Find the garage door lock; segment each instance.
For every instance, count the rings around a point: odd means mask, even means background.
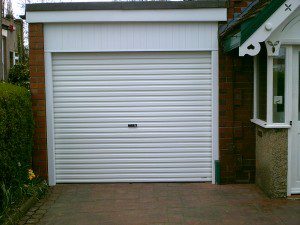
[[[132,128],[137,127],[137,124],[128,124],[128,127]]]

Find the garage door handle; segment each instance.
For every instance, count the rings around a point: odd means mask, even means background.
[[[137,124],[128,124],[128,127],[132,128],[137,127]]]

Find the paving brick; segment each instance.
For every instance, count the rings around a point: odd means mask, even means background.
[[[47,211],[43,209],[39,209],[35,211],[35,214],[41,214],[42,215],[46,213]]]
[[[19,224],[17,225],[25,225],[27,221],[28,220],[23,220],[23,219],[17,223]]]
[[[27,224],[37,224],[39,221],[39,219],[34,218],[30,218],[27,222]]]
[[[38,206],[36,204],[35,207],[30,208],[29,212],[34,212],[38,210]]]
[[[26,214],[26,216],[30,217],[35,213],[32,211],[28,211]]]

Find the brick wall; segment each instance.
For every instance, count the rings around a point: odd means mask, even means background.
[[[229,54],[223,54],[220,50],[220,83],[219,87],[220,91],[220,153],[221,177],[222,183],[228,183],[253,182],[255,175],[255,138],[254,127],[250,121],[252,116],[253,76],[253,65],[251,57],[239,57],[236,52]],[[35,144],[33,162],[33,166],[38,175],[47,178],[47,153],[46,136],[45,81],[44,54],[43,24],[29,24],[29,38],[31,87],[33,110],[35,121]]]
[[[252,117],[253,93],[253,61],[252,57],[239,57],[236,51],[229,54],[224,54],[220,49],[219,66],[219,92],[220,90],[219,110],[220,128],[219,126],[220,138],[219,142],[220,154],[221,180],[222,183],[250,183],[254,182],[255,176],[255,130],[254,125],[249,121]]]
[[[228,20],[232,19],[235,13],[240,13],[243,8],[248,6],[248,3],[252,1],[250,0],[229,0],[228,3]]]
[[[32,97],[32,105],[35,122],[34,148],[33,159],[33,168],[38,175],[42,177],[47,178],[47,158],[46,119],[46,111],[45,88],[45,79],[44,56],[44,45],[43,24],[29,24],[29,51],[30,79],[30,86]]]

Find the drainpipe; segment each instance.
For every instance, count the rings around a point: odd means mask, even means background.
[[[0,25],[1,30],[0,35],[0,76],[1,80],[4,80],[3,62],[3,54],[2,49],[3,51],[2,40],[2,26],[3,10],[3,2],[4,1],[0,0],[0,10],[1,14]]]
[[[221,184],[220,168],[220,164],[219,160],[215,160],[215,183],[219,185]]]

